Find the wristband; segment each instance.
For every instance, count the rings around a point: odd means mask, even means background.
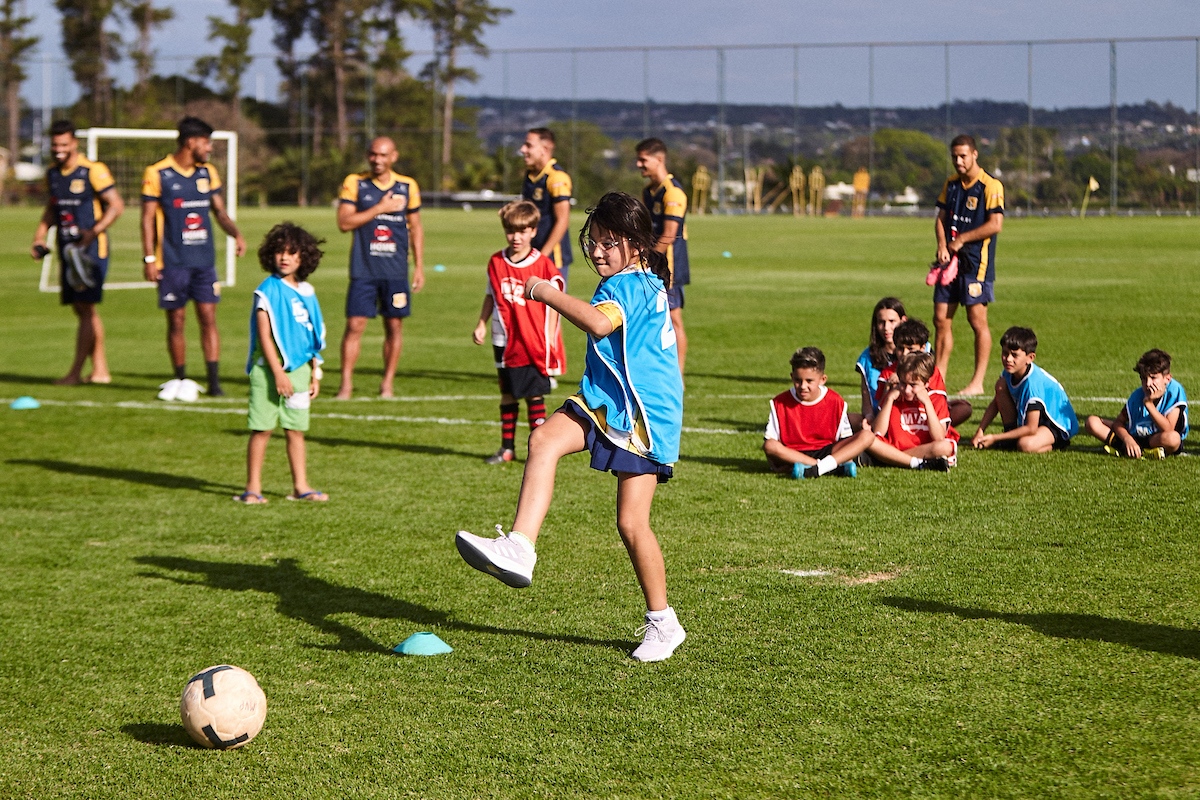
[[[146,264],[152,264],[157,262],[157,257],[154,255],[148,255],[143,257],[143,262]]]
[[[319,381],[323,379],[323,372],[322,368],[318,365],[313,367],[312,374],[312,379]]]
[[[538,280],[533,283],[528,289],[526,293],[527,299],[537,302],[534,294],[536,287],[544,283],[551,283],[546,280]]]

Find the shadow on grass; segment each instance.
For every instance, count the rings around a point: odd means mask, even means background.
[[[360,617],[388,620],[404,620],[424,628],[435,627],[463,632],[494,634],[630,651],[630,642],[493,627],[454,620],[444,612],[377,593],[335,584],[310,576],[292,559],[282,559],[268,564],[247,564],[205,561],[165,556],[141,556],[134,559],[137,563],[174,572],[193,573],[199,577],[177,577],[157,572],[142,572],[141,576],[171,581],[175,583],[231,591],[255,591],[277,595],[277,612],[287,617],[306,623],[325,635],[336,637],[337,643],[310,646],[318,649],[345,652],[392,653],[391,647],[374,641],[353,627],[333,619],[334,615],[353,614]]]
[[[9,459],[5,463],[15,465],[36,467],[63,474],[118,480],[170,489],[183,489],[206,493],[223,495],[240,493],[244,486],[216,483],[204,479],[184,475],[119,468],[115,468],[61,461],[37,459]]]
[[[4,373],[0,372],[0,383],[31,384],[52,385],[56,378],[47,376],[36,375],[26,375],[11,373]]]
[[[121,731],[131,737],[147,744],[161,746],[198,747],[191,738],[181,724],[145,723],[131,723],[122,726]]]
[[[1143,650],[1194,659],[1200,658],[1200,631],[1155,624],[1130,621],[1086,614],[1060,613],[1020,614],[957,606],[905,597],[885,597],[880,600],[883,604],[907,611],[936,614],[947,614],[970,620],[989,619],[1026,626],[1041,634],[1057,638],[1098,641],[1129,646]]]
[[[396,373],[395,378],[397,390],[403,386],[405,380],[412,379],[434,379],[440,381],[474,382],[485,381],[487,387],[494,389],[496,382],[496,375],[494,371],[490,372],[455,370],[441,370],[425,369],[409,370],[401,368]],[[356,367],[355,376],[383,376],[383,366],[375,367]]]
[[[770,474],[769,466],[765,458],[755,459],[724,457],[692,456],[680,454],[680,461],[700,463],[718,467],[725,471],[735,471],[756,474]]]

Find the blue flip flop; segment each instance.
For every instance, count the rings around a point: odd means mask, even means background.
[[[231,498],[237,502],[248,505],[260,505],[270,503],[262,494],[247,491],[244,492]]]
[[[286,499],[292,501],[321,502],[327,502],[330,496],[319,490],[312,490],[298,495],[292,494],[287,495]]]

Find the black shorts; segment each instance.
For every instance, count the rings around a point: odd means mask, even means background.
[[[67,278],[65,264],[60,270],[60,302],[63,306],[78,303],[98,304],[102,302],[103,294],[103,285],[107,275],[108,263],[108,258],[95,258],[96,266],[93,276],[97,285],[79,290],[74,289]]]
[[[551,391],[550,378],[538,371],[536,367],[526,365],[519,367],[497,367],[500,389],[503,394],[509,395],[516,399],[537,397],[546,395]],[[493,345],[496,364],[500,363],[503,357],[504,348]]]

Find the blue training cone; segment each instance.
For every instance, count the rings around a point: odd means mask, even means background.
[[[454,652],[452,648],[432,632],[419,632],[408,637],[405,641],[393,648],[394,652],[404,655],[415,655],[426,656],[444,654]]]
[[[31,396],[20,396],[11,402],[10,408],[14,410],[30,410],[40,408],[40,404],[36,399]]]
[[[433,271],[441,273],[446,271],[446,266],[443,264],[436,264]]]

